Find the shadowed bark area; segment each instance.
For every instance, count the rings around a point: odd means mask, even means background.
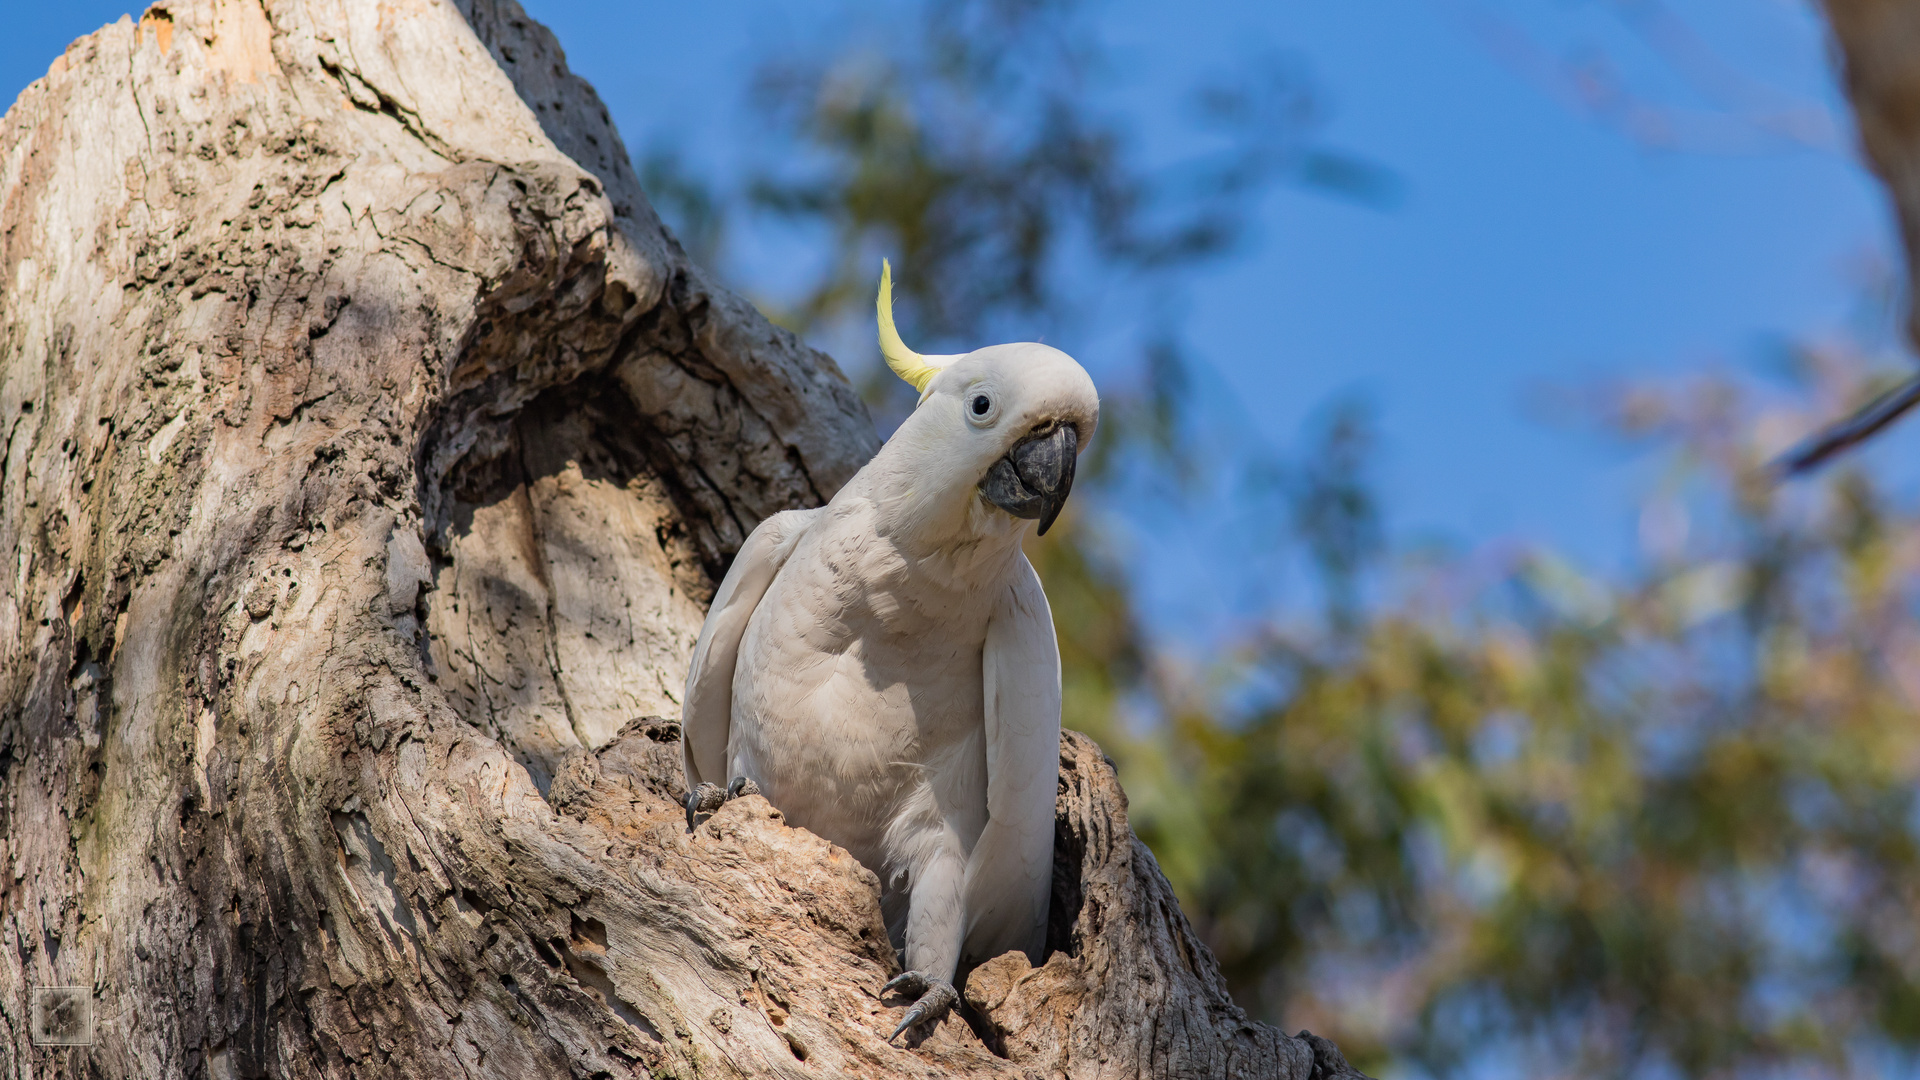
[[[747,533],[771,512],[821,503],[878,445],[862,407],[836,366],[709,281],[658,223],[597,96],[567,70],[554,39],[509,1],[195,0],[165,4],[78,41],[6,114],[0,141],[0,541],[10,556],[0,595],[0,1064],[6,1077],[1228,1076],[1343,1076],[1332,1046],[1246,1021],[1130,827],[1113,770],[1084,736],[1063,739],[1052,956],[1039,969],[1008,955],[973,972],[965,1010],[910,1048],[884,1043],[904,1003],[876,997],[897,963],[880,922],[877,879],[844,853],[748,796],[689,834],[678,809],[677,694],[712,586]],[[92,1047],[34,1045],[32,987],[85,986],[97,1013]]]

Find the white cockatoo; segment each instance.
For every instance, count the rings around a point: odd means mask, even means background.
[[[919,404],[883,447],[824,508],[779,512],[753,530],[721,583],[694,651],[682,709],[688,823],[737,794],[758,790],[797,825],[843,846],[881,879],[883,915],[908,970],[882,988],[918,997],[891,1036],[943,1016],[959,998],[952,983],[961,960],[978,962],[1017,948],[1040,963],[1049,907],[1061,701],[1059,654],[1048,601],[1021,544],[1030,520],[1045,534],[1069,495],[1076,461],[1098,424],[1098,397],[1090,377],[1071,356],[1041,343],[1004,344],[956,356],[922,356],[905,348],[892,319],[890,271],[884,264],[877,304],[881,350],[891,368],[920,392]]]

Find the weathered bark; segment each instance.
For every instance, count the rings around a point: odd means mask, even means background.
[[[1003,956],[971,974],[967,1010],[909,1049],[883,1041],[902,1004],[874,994],[897,964],[879,918],[876,877],[754,796],[734,802],[691,835],[678,814],[675,698],[712,584],[748,530],[779,508],[819,504],[876,448],[870,423],[838,369],[693,268],[648,206],[604,108],[513,0],[189,0],[81,39],[11,108],[0,139],[0,543],[10,556],[0,593],[0,1071],[8,1077],[1010,1075],[1320,1076],[1347,1071],[1330,1045],[1246,1021],[1145,848],[1131,835],[1113,770],[1084,737],[1064,738],[1051,957],[1039,969]],[[32,987],[85,986],[98,1010],[93,1046],[33,1046]]]

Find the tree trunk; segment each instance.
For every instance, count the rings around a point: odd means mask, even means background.
[[[690,835],[678,810],[677,692],[713,585],[747,532],[773,511],[823,502],[877,447],[865,410],[831,360],[771,325],[692,266],[648,206],[604,107],[512,0],[173,0],[79,41],[7,112],[0,151],[0,542],[9,553],[0,600],[0,1070],[8,1077],[972,1076],[1333,1076],[1349,1072],[1331,1045],[1247,1021],[1137,838],[1111,766],[1084,736],[1063,738],[1051,955],[1038,970],[1010,954],[972,972],[963,1011],[912,1048],[884,1042],[904,1003],[876,996],[898,964],[880,921],[876,876],[753,796],[732,803]]]
[[[1910,283],[1920,267],[1920,5],[1908,0],[1823,0],[1847,91],[1859,129],[1862,150],[1873,169],[1887,185],[1898,218]],[[1913,347],[1920,348],[1920,311],[1908,300],[1908,338]]]

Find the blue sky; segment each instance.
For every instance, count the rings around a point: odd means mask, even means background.
[[[1194,290],[1193,339],[1221,382],[1221,398],[1239,402],[1278,445],[1294,445],[1301,422],[1338,395],[1361,394],[1377,407],[1384,440],[1379,477],[1394,534],[1477,543],[1506,538],[1545,542],[1596,565],[1619,565],[1634,545],[1633,496],[1646,477],[1617,446],[1546,421],[1528,404],[1541,390],[1613,375],[1664,374],[1752,363],[1770,340],[1835,335],[1859,316],[1867,267],[1893,267],[1889,212],[1877,183],[1861,166],[1812,8],[1789,0],[1675,0],[1676,25],[1641,28],[1618,13],[1659,5],[1576,2],[1455,3],[1438,0],[1282,0],[1276,3],[1106,4],[1100,23],[1123,76],[1111,91],[1138,116],[1148,146],[1179,144],[1178,93],[1224,61],[1268,49],[1302,58],[1328,99],[1327,140],[1394,170],[1406,187],[1401,205],[1385,212],[1298,190],[1282,190],[1265,202],[1250,252],[1207,272]],[[737,154],[726,133],[742,131],[740,103],[727,90],[756,56],[842,25],[880,40],[909,32],[906,17],[889,8],[843,3],[830,18],[797,19],[786,6],[743,0],[702,5],[699,12],[548,0],[529,7],[558,31],[575,68],[597,82],[632,146],[668,135],[720,166]],[[1557,77],[1571,62],[1607,68],[1648,106],[1637,111],[1678,131],[1674,146],[1571,98]],[[1788,138],[1768,130],[1784,112],[1812,131]]]
[[[1362,395],[1376,407],[1383,439],[1378,476],[1393,535],[1474,544],[1511,540],[1544,542],[1596,566],[1619,565],[1633,553],[1633,494],[1647,478],[1632,456],[1585,433],[1545,422],[1527,402],[1542,388],[1593,379],[1751,365],[1769,340],[1833,336],[1858,318],[1867,268],[1894,266],[1890,215],[1876,182],[1859,164],[1814,12],[1798,0],[1647,0],[1317,0],[1171,5],[1121,0],[1097,9],[1117,71],[1106,103],[1135,115],[1148,152],[1178,152],[1180,92],[1226,60],[1268,50],[1304,60],[1329,104],[1324,139],[1393,170],[1405,186],[1399,205],[1383,211],[1289,188],[1266,199],[1244,255],[1209,269],[1192,287],[1190,328],[1219,400],[1233,402],[1278,446],[1295,445],[1302,422],[1339,395]],[[528,10],[556,28],[573,66],[601,89],[632,149],[672,138],[697,162],[720,170],[742,159],[753,132],[740,92],[753,61],[774,49],[851,32],[879,45],[910,30],[908,7],[845,2],[803,9],[761,0],[714,0],[700,5],[531,0]],[[68,40],[118,17],[123,5],[86,2],[28,8],[0,41],[0,90],[10,95],[40,74]],[[1567,76],[1575,67],[1624,90],[1582,103]]]

